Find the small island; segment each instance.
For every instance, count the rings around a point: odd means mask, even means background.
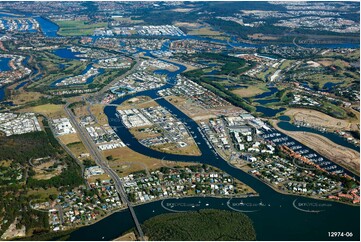
[[[224,241],[235,240],[256,240],[256,234],[251,220],[244,214],[237,212],[212,209],[205,209],[194,212],[163,214],[152,218],[144,222],[143,227],[145,235],[152,241],[160,240],[165,241],[211,241],[220,240]]]

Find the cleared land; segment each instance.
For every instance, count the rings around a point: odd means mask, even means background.
[[[185,12],[189,12],[195,10],[192,8],[177,8],[170,11],[185,13]]]
[[[182,97],[174,96],[169,96],[165,99],[174,105],[178,108],[184,113],[191,118],[196,121],[203,120],[207,120],[211,118],[216,118],[218,114],[219,115],[222,115],[234,113],[241,111],[241,109],[232,105],[216,108],[204,108],[195,103],[190,99],[186,99]]]
[[[204,28],[195,29],[187,33],[189,35],[197,35],[214,36],[218,36],[222,35],[222,33],[218,31],[215,31],[213,30],[208,27],[204,27]]]
[[[58,118],[65,117],[66,115],[62,105],[50,104],[44,104],[46,105],[41,105],[27,108],[20,111],[22,111],[33,112],[42,114],[50,118]]]
[[[249,86],[247,88],[243,88],[232,90],[232,92],[240,96],[241,97],[251,97],[262,93],[268,90],[265,85],[266,85],[265,83],[261,83],[261,84]]]
[[[61,174],[62,170],[65,167],[62,165],[58,165],[56,168],[50,169],[55,163],[55,161],[50,161],[41,164],[35,167],[33,167],[33,169],[35,172],[34,179],[43,180],[47,180],[51,178]]]
[[[295,122],[304,122],[308,123],[312,126],[323,127],[332,130],[358,130],[359,121],[357,120],[349,121],[351,120],[345,120],[334,118],[328,115],[318,111],[314,110],[299,108],[292,108],[287,110],[284,114],[291,117],[291,119]]]
[[[248,35],[249,38],[257,40],[277,40],[278,38],[279,37],[264,35],[260,33],[258,34],[256,34]]]
[[[159,106],[158,103],[157,103],[147,96],[142,96],[140,97],[132,98],[127,101],[123,103],[119,106],[118,105],[117,110],[123,110],[136,108],[136,109],[152,107]]]
[[[113,240],[114,241],[134,241],[138,240],[136,238],[136,236],[134,232],[130,232],[128,233],[123,235]]]
[[[75,143],[71,143],[67,144],[67,146],[76,157],[80,157],[81,154],[87,154],[85,153],[89,154],[86,148],[83,144],[82,142],[73,142]],[[84,159],[88,158],[90,157],[84,157]]]
[[[112,156],[113,158],[109,163],[112,168],[121,176],[125,176],[129,174],[137,171],[146,170],[152,170],[157,169],[161,167],[167,166],[171,167],[178,166],[184,166],[195,165],[195,163],[181,162],[171,162],[157,159],[146,156],[138,153],[134,151],[127,147],[118,148],[104,151],[103,153],[105,157]]]
[[[93,34],[95,29],[98,28],[106,27],[107,23],[106,22],[102,22],[91,24],[86,23],[85,21],[73,20],[67,20],[65,21],[56,21],[56,24],[58,24],[60,28],[58,32],[59,35],[68,36],[88,35],[92,35]]]
[[[10,100],[16,105],[21,105],[30,102],[38,100],[43,96],[41,93],[35,92],[25,92],[23,91],[19,92],[14,92],[16,91],[12,92],[11,98]]]
[[[278,126],[274,125],[275,128],[279,130],[303,144],[312,149],[321,155],[338,164],[350,170],[359,175],[360,173],[360,153],[348,148],[338,145],[334,143],[328,139],[320,135],[307,132],[292,132],[281,129]]]
[[[151,147],[153,149],[161,151],[167,153],[175,154],[190,155],[197,156],[201,155],[201,153],[196,144],[192,141],[188,142],[192,144],[189,145],[189,144],[185,147],[178,147],[176,144],[172,143],[161,145],[159,145]]]
[[[75,133],[71,134],[69,134],[63,135],[58,137],[63,144],[67,145],[71,143],[80,142],[80,140],[77,134]]]

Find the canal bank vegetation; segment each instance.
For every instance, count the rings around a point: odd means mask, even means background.
[[[146,235],[151,240],[182,241],[209,241],[232,240],[256,240],[256,233],[251,220],[244,214],[238,212],[210,209],[206,209],[195,212],[176,213],[159,215],[144,222],[142,226]]]

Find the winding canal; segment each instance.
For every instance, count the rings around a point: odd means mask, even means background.
[[[176,83],[176,76],[186,69],[183,65],[172,63],[180,69],[174,72],[163,70],[169,81],[161,88],[139,92],[134,94],[121,97],[112,102],[112,106],[106,106],[104,110],[110,125],[129,148],[144,155],[155,158],[173,161],[198,162],[215,166],[253,188],[259,193],[260,197],[236,198],[232,199],[207,197],[195,198],[169,199],[136,206],[135,211],[140,223],[156,215],[178,211],[198,210],[204,208],[213,208],[240,211],[245,212],[253,221],[257,235],[257,240],[328,240],[328,231],[353,232],[353,237],[337,238],[341,240],[358,240],[360,235],[359,228],[360,224],[359,207],[332,202],[278,193],[264,183],[241,170],[231,166],[216,153],[213,149],[209,147],[204,139],[196,122],[191,119],[170,103],[156,94],[159,90],[171,87]],[[158,104],[164,107],[184,123],[192,134],[202,154],[198,156],[193,156],[169,154],[153,150],[140,144],[122,123],[117,114],[115,105],[119,105],[127,100],[137,96],[148,96],[156,100]],[[115,238],[134,227],[129,211],[125,210],[113,214],[92,225],[78,229],[70,235],[69,240],[110,240]]]

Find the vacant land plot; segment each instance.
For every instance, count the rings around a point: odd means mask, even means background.
[[[274,40],[278,39],[278,37],[266,35],[259,33],[256,34],[248,35],[249,38],[259,40]]]
[[[67,145],[71,143],[80,142],[80,140],[77,134],[75,133],[71,133],[73,134],[66,134],[58,137],[63,144]]]
[[[71,143],[67,144],[67,146],[76,157],[81,157],[82,154],[89,154],[86,148],[83,144],[82,142],[74,142],[76,143]],[[89,158],[85,156],[82,158],[86,159]]]
[[[165,99],[174,105],[188,116],[194,120],[196,121],[203,120],[207,120],[211,118],[216,118],[218,114],[219,115],[226,115],[226,114],[230,115],[233,113],[237,113],[241,111],[241,108],[230,105],[221,107],[213,108],[204,108],[200,106],[196,103],[194,102],[190,99],[186,99],[182,97],[173,96],[169,96]]]
[[[68,36],[87,35],[91,35],[93,34],[95,29],[98,28],[106,27],[107,23],[106,22],[102,22],[91,24],[86,23],[85,21],[73,20],[69,20],[64,21],[56,21],[56,24],[58,24],[60,28],[58,33],[60,34],[58,35]]]
[[[199,35],[214,36],[218,36],[222,35],[222,32],[217,31],[213,30],[212,29],[208,27],[204,27],[204,28],[195,29],[187,33],[189,35]]]
[[[243,88],[232,90],[232,92],[240,96],[241,97],[251,97],[260,94],[264,92],[269,91],[267,88],[265,83],[261,83],[261,84],[249,86],[247,88]]]
[[[117,110],[123,110],[137,108],[135,109],[144,108],[159,106],[158,104],[149,97],[147,96],[140,96],[142,97],[133,98],[123,103],[119,106],[118,105]]]
[[[20,91],[18,92],[13,92],[10,100],[16,105],[21,105],[30,102],[38,100],[43,96],[41,93],[35,92],[30,92]]]
[[[58,190],[54,187],[52,187],[45,189],[41,188],[37,188],[32,190],[28,190],[27,195],[30,196],[35,196],[37,197],[37,201],[38,199],[41,200],[48,201],[50,195],[56,195],[58,194]]]
[[[170,11],[185,13],[185,12],[189,12],[195,10],[192,8],[177,8]]]
[[[104,151],[103,153],[105,157],[112,156],[113,158],[109,163],[112,168],[121,176],[125,176],[133,172],[144,170],[152,170],[157,169],[161,167],[168,166],[172,167],[177,166],[182,166],[193,165],[196,163],[180,162],[171,162],[157,159],[146,156],[136,152],[127,147],[118,148]]]
[[[134,232],[130,232],[128,233],[123,235],[115,239],[114,241],[135,241],[137,240],[136,236]]]
[[[43,163],[34,167],[33,168],[33,169],[35,172],[36,173],[33,178],[35,179],[42,180],[47,180],[51,178],[61,174],[62,170],[65,166],[63,165],[59,165],[59,164],[54,167],[56,161],[52,160],[53,161],[45,162]]]
[[[323,127],[330,130],[358,130],[358,120],[351,121],[334,118],[328,115],[318,111],[314,110],[299,108],[292,108],[287,110],[284,114],[291,117],[291,119],[295,122],[304,122],[308,123],[312,126],[317,127]]]
[[[190,145],[189,143],[186,147],[179,147],[177,144],[171,143],[166,144],[162,145],[153,146],[152,149],[158,150],[166,153],[177,154],[188,155],[197,156],[201,155],[201,153],[197,145],[196,145],[193,140]]]
[[[45,105],[41,105],[28,108],[21,110],[30,112],[39,113],[44,115],[50,118],[58,118],[65,117],[66,115],[62,105],[52,104],[43,104]]]
[[[275,127],[279,130],[293,138],[308,147],[312,149],[321,155],[334,162],[352,171],[356,174],[360,175],[360,153],[348,148],[338,145],[334,143],[328,139],[320,135],[307,132],[295,132],[287,131],[283,130],[276,126]]]
[[[97,121],[100,125],[104,125],[108,124],[108,120],[106,114],[105,116],[103,109],[104,111],[104,105],[100,104],[93,104],[95,105],[91,105],[90,108],[91,113],[94,115]]]
[[[110,179],[109,175],[105,173],[100,175],[95,175],[90,177],[87,179],[89,183],[92,183],[97,181],[98,180],[106,180]]]
[[[174,25],[178,27],[192,28],[196,29],[194,28],[200,28],[201,26],[202,25],[196,22],[175,22]]]

